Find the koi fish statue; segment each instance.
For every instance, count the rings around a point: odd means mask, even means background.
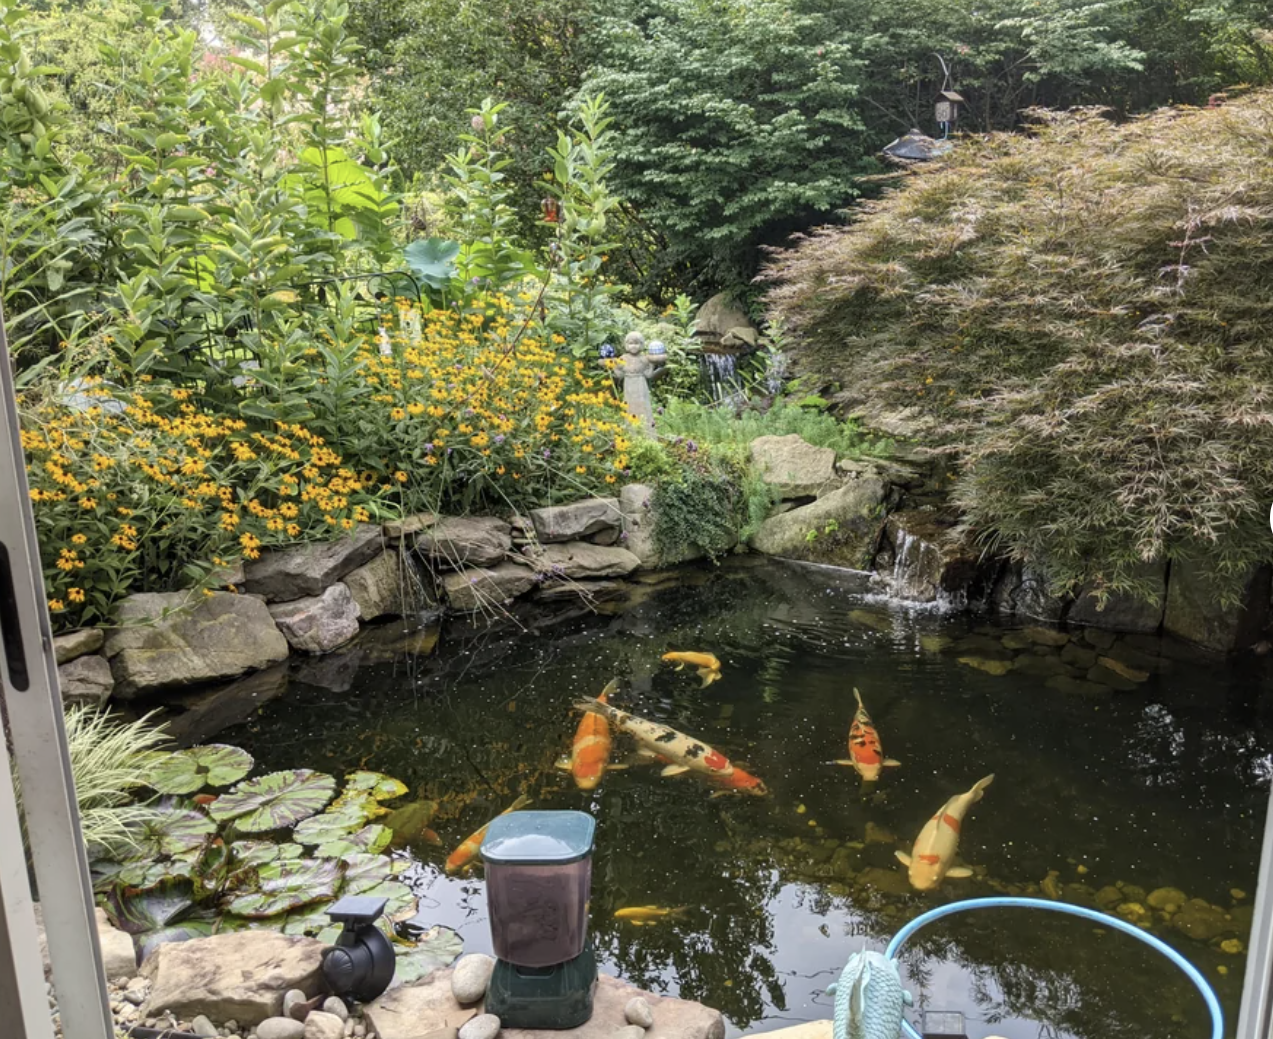
[[[701,680],[701,688],[705,688],[721,678],[721,662],[714,654],[694,652],[674,652],[665,653],[661,658],[664,662],[677,664],[677,671],[683,670],[687,664],[696,668],[696,673]]]
[[[609,721],[602,715],[587,711],[580,721],[575,734],[569,759],[558,762],[558,768],[571,773],[578,788],[586,792],[597,788],[606,770],[621,769],[626,765],[616,765],[609,762],[612,744],[612,738]],[[606,704],[609,696],[614,694],[620,686],[616,678],[609,683],[597,698],[599,703]]]
[[[577,709],[600,714],[616,729],[633,736],[643,749],[656,753],[670,762],[660,774],[669,777],[692,772],[700,775],[717,788],[717,793],[734,792],[763,796],[768,792],[763,782],[730,762],[723,754],[704,743],[667,726],[644,719],[592,698],[585,698],[575,704]]]
[[[860,692],[854,688],[857,707],[850,731],[848,742],[849,759],[837,760],[836,764],[854,768],[865,782],[877,782],[883,767],[900,767],[900,762],[883,756],[882,747],[879,735],[864,705]]]
[[[835,995],[833,1026],[833,1039],[896,1039],[900,1034],[904,1006],[913,1005],[912,995],[903,988],[896,964],[881,953],[863,950],[850,958],[838,981],[827,989],[827,995]]]
[[[909,882],[918,891],[935,890],[945,878],[965,878],[972,875],[972,870],[966,867],[954,867],[953,863],[958,847],[964,818],[973,805],[982,799],[985,789],[995,780],[992,773],[978,781],[969,791],[951,797],[924,826],[915,842],[910,855],[898,850],[896,856],[908,869]]]

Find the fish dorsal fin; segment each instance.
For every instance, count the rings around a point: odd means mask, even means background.
[[[864,962],[861,970],[853,985],[850,996],[850,1021],[861,1027],[865,1019],[866,989],[871,977],[871,968],[869,962]]]
[[[618,678],[613,678],[607,684],[597,698],[602,703],[607,703],[610,696],[614,695],[619,691],[620,683]]]

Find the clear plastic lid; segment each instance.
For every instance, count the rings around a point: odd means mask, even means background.
[[[499,816],[490,823],[480,850],[484,862],[497,865],[564,865],[580,861],[592,854],[596,822],[590,815],[576,811],[520,811]]]

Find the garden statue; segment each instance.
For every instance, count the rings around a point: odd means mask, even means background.
[[[666,356],[651,356],[646,351],[645,337],[639,331],[632,331],[625,337],[622,371],[624,382],[624,398],[629,413],[638,417],[643,431],[649,434],[654,433],[654,418],[648,381],[662,373],[662,366],[666,361]]]
[[[837,982],[827,988],[827,994],[835,996],[833,1027],[833,1039],[896,1039],[900,1033],[904,1006],[913,1005],[911,994],[903,989],[897,965],[881,953],[864,950],[851,957]]]

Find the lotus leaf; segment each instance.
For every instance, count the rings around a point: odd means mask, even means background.
[[[389,844],[393,836],[392,831],[380,824],[371,824],[356,832],[319,845],[315,852],[318,857],[342,859],[359,852],[375,853],[384,850]]]
[[[178,795],[195,793],[207,786],[224,787],[241,779],[251,771],[255,761],[247,752],[233,746],[212,744],[178,751],[163,756],[152,768],[150,784],[158,793]]]
[[[265,864],[258,869],[259,890],[232,897],[226,907],[228,912],[257,919],[273,916],[296,908],[332,898],[341,879],[339,864],[332,861],[303,860],[299,861],[278,861]]]
[[[329,811],[311,817],[298,824],[293,832],[293,839],[302,845],[318,845],[344,838],[363,827],[368,822],[368,817],[359,807],[348,804],[339,808],[335,806]]]
[[[129,860],[150,862],[167,857],[193,857],[216,830],[216,824],[202,813],[173,806],[161,806],[137,825],[136,831],[132,834],[135,844],[127,854]]]
[[[419,281],[430,288],[443,290],[455,275],[457,269],[454,262],[460,251],[460,244],[435,237],[413,241],[404,251],[404,258],[409,268]]]
[[[346,775],[346,792],[367,792],[378,801],[390,800],[403,796],[408,792],[408,788],[398,780],[381,773],[368,771],[358,771]]]
[[[195,905],[191,886],[187,881],[177,879],[143,891],[121,886],[115,887],[110,894],[108,904],[117,927],[130,934],[143,934],[165,927]]]
[[[463,940],[455,930],[439,925],[430,928],[417,942],[410,945],[396,945],[395,984],[410,985],[437,969],[450,966],[463,952]]]
[[[331,800],[336,784],[333,776],[302,769],[275,772],[239,784],[209,807],[209,813],[217,822],[233,820],[240,831],[250,833],[261,832],[290,826],[319,812]]]

